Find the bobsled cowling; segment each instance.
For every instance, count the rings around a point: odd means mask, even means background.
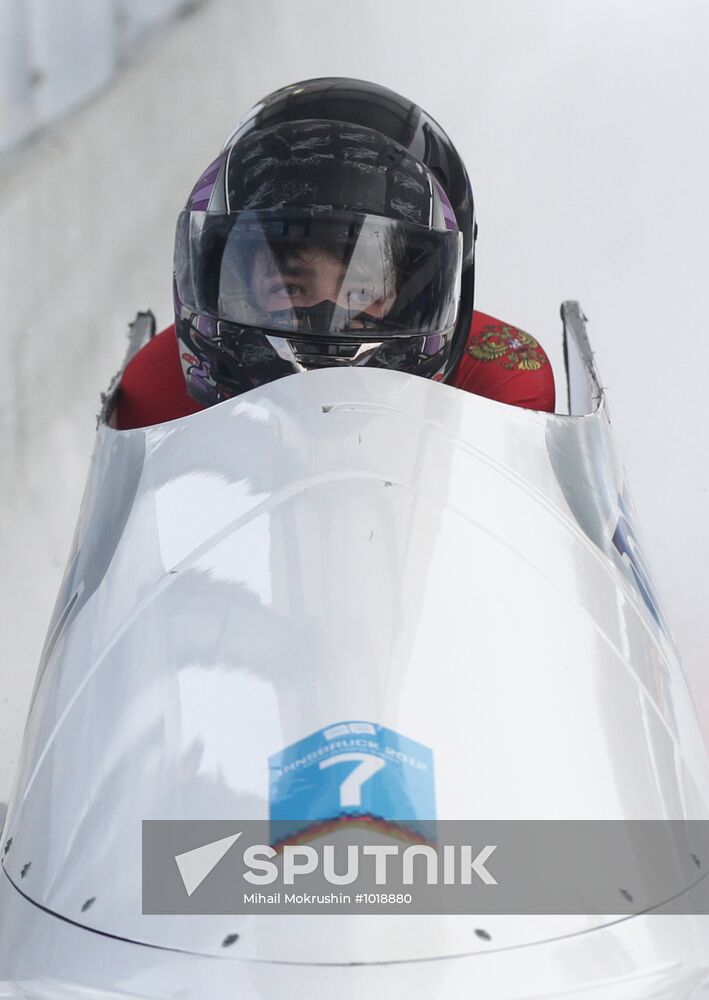
[[[200,995],[196,982],[239,985],[242,996],[304,996],[320,984],[345,994],[402,995],[435,975],[439,997],[497,983],[490,996],[524,996],[575,988],[574,960],[588,983],[617,975],[619,953],[636,996],[651,996],[664,975],[698,981],[709,967],[706,918],[582,916],[306,916],[148,916],[140,913],[141,821],[148,819],[267,819],[269,756],[342,719],[367,719],[412,737],[434,752],[437,819],[708,819],[708,759],[687,689],[637,543],[631,509],[600,388],[585,415],[554,415],[513,408],[411,375],[349,367],[296,374],[170,424],[120,432],[101,424],[72,555],[47,639],[4,838],[0,980],[76,982],[163,996],[180,980]],[[428,959],[450,959],[436,973],[416,972]],[[239,941],[226,952],[222,942],[236,932]],[[324,966],[314,979],[301,966]],[[514,971],[504,954],[516,948]]]

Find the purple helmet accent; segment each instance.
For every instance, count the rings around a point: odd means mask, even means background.
[[[444,189],[434,176],[433,180],[438,192],[440,198],[444,221],[447,229],[452,230],[458,230],[458,225],[454,211]]]
[[[190,195],[189,202],[190,209],[194,211],[206,211],[208,207],[209,201],[217,178],[225,158],[226,154],[222,153],[209,165],[200,177]]]

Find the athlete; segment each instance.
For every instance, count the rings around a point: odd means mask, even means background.
[[[384,88],[355,80],[336,78],[302,82],[269,95],[246,117],[196,184],[177,223],[174,278],[175,324],[150,340],[124,368],[112,421],[123,430],[181,417],[281,377],[322,367],[362,366],[392,369],[429,378],[512,405],[553,412],[555,400],[552,370],[544,350],[530,335],[473,309],[476,226],[472,194],[465,167],[443,129],[418,106]]]

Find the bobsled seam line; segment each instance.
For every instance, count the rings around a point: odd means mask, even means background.
[[[20,889],[7,872],[3,864],[3,872],[14,889],[31,905],[50,916],[79,929],[113,940],[142,947],[178,954],[190,955],[201,959],[237,961],[246,964],[310,967],[358,967],[404,965],[478,958],[484,955],[530,948],[568,940],[605,930],[639,917],[651,915],[657,910],[692,890],[709,875],[707,872],[695,882],[657,905],[633,914],[606,915],[617,919],[610,919],[606,923],[565,934],[524,943],[474,951],[414,958],[366,961],[330,962],[303,962],[292,960],[267,959],[250,957],[238,958],[147,942],[119,935],[83,924],[53,910],[34,900]]]

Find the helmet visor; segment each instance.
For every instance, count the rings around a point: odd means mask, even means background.
[[[176,280],[181,300],[188,306],[228,322],[285,332],[330,336],[334,334],[358,334],[360,339],[442,332],[455,325],[460,298],[461,238],[457,231],[429,229],[423,226],[376,216],[345,212],[323,215],[290,209],[240,212],[228,215],[184,211],[178,221],[175,263]]]

